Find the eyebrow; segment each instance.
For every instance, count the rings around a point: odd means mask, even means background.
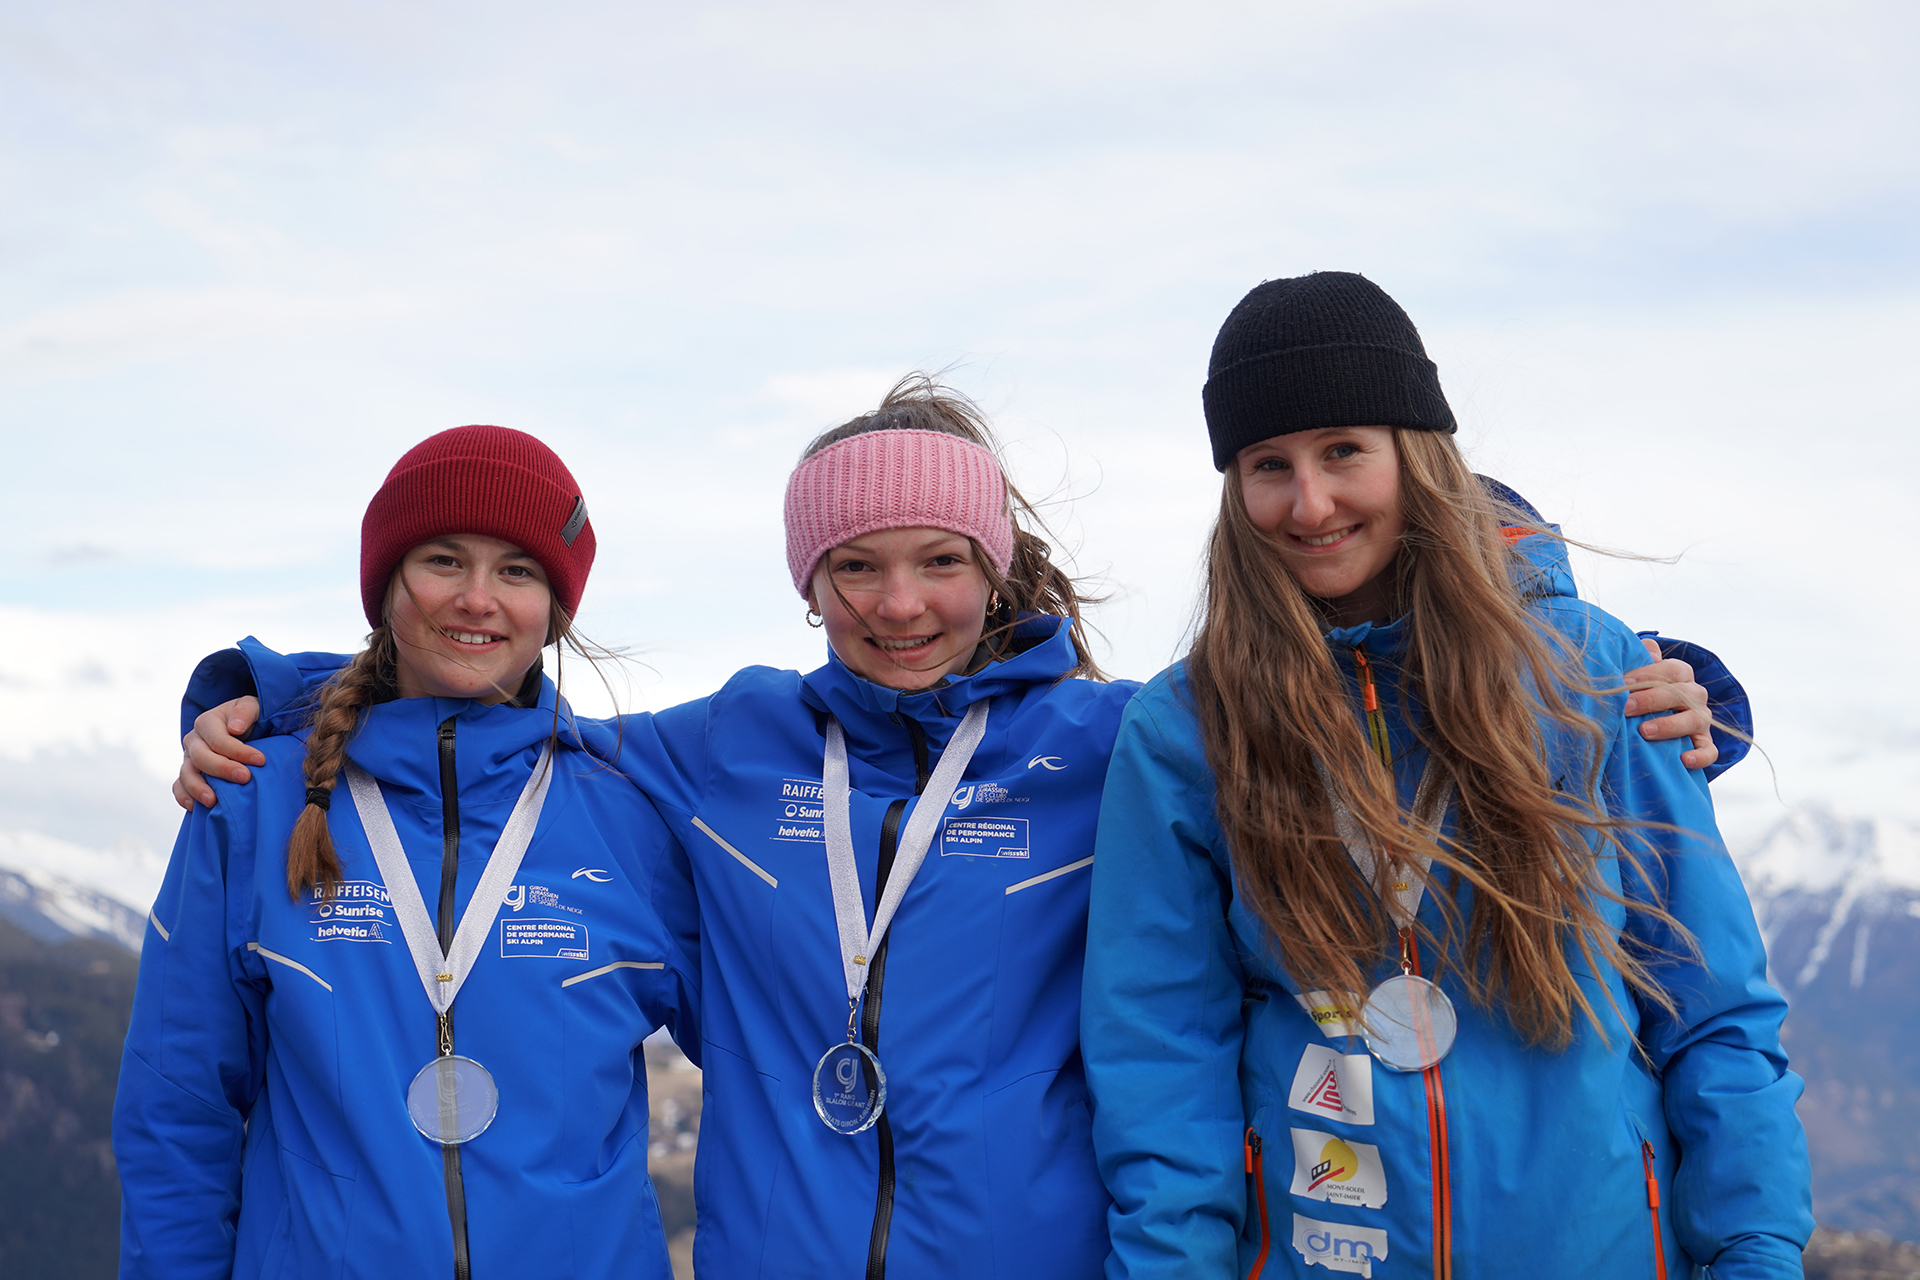
[[[462,554],[468,553],[469,546],[455,537],[443,535],[428,540],[420,545],[441,547]],[[501,554],[503,559],[512,559],[531,560],[535,559],[530,553],[521,549],[513,548]]]

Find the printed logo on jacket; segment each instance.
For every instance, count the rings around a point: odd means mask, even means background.
[[[1307,1045],[1303,1053],[1289,1092],[1288,1105],[1293,1109],[1357,1125],[1374,1125],[1371,1069],[1372,1058],[1368,1054],[1343,1055],[1324,1045]]]
[[[1331,1270],[1356,1273],[1364,1277],[1372,1277],[1374,1264],[1388,1257],[1388,1236],[1386,1230],[1320,1221],[1294,1213],[1292,1244],[1308,1265],[1318,1264]]]
[[[360,880],[338,883],[330,900],[319,885],[309,889],[310,922],[314,929],[312,940],[318,942],[348,941],[392,944],[397,929],[386,889],[380,882]]]
[[[1294,1176],[1290,1191],[1295,1196],[1332,1203],[1377,1208],[1383,1207],[1388,1197],[1383,1164],[1377,1146],[1361,1143],[1350,1143],[1330,1133],[1295,1128],[1290,1130],[1294,1152]]]

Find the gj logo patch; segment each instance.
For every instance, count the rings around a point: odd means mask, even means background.
[[[1387,1202],[1387,1186],[1383,1167],[1376,1145],[1348,1142],[1331,1134],[1312,1130],[1291,1129],[1296,1168],[1290,1190],[1293,1195],[1331,1203],[1380,1208]]]
[[[1304,1051],[1289,1093],[1289,1106],[1293,1109],[1358,1125],[1373,1125],[1374,1115],[1371,1082],[1371,1059],[1367,1054],[1343,1055],[1326,1046],[1308,1045]]]
[[[1332,1270],[1356,1273],[1371,1278],[1373,1262],[1386,1260],[1388,1253],[1388,1236],[1385,1230],[1324,1222],[1293,1214],[1293,1245],[1308,1265],[1318,1264]]]

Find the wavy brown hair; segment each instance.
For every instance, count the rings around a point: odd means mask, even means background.
[[[334,794],[350,743],[371,705],[395,697],[398,642],[390,625],[383,624],[369,635],[367,646],[320,688],[314,702],[303,768],[306,788]],[[303,892],[316,888],[330,901],[342,879],[342,868],[328,829],[328,808],[308,802],[295,823],[287,848],[287,881],[290,897],[297,901]],[[559,685],[565,651],[569,648],[598,668],[599,660],[621,656],[581,636],[565,608],[556,600],[551,601],[547,643],[556,647],[554,680]],[[557,741],[560,730],[560,703],[556,700],[551,741]],[[406,590],[398,569],[392,583]],[[498,693],[519,693],[497,687]],[[537,663],[522,678],[537,671]]]
[[[977,540],[969,537],[975,561],[981,568],[997,606],[989,610],[982,639],[992,660],[1011,655],[1015,631],[1023,614],[1040,614],[1066,619],[1077,663],[1066,675],[1105,681],[1106,677],[1092,657],[1083,610],[1102,600],[1053,561],[1051,544],[1040,534],[1052,536],[1033,504],[1005,477],[1013,526],[1013,554],[1006,574],[999,573]],[[1000,458],[1001,448],[983,413],[968,397],[917,371],[904,377],[891,388],[876,409],[818,435],[802,452],[802,461],[847,438],[874,431],[911,430],[942,432],[981,446]],[[842,596],[851,614],[860,616]]]
[[[1438,815],[1403,815],[1390,773],[1371,748],[1325,638],[1324,604],[1303,592],[1245,509],[1237,466],[1229,466],[1210,547],[1205,598],[1186,670],[1241,899],[1268,928],[1278,956],[1302,988],[1325,990],[1357,1010],[1380,961],[1399,955],[1394,923],[1341,845],[1321,767],[1371,845],[1417,876],[1420,856],[1432,857],[1425,882],[1443,908],[1443,937],[1414,926],[1436,964],[1454,963],[1459,981],[1477,1004],[1502,1008],[1524,1040],[1557,1049],[1570,1042],[1577,1013],[1600,1029],[1600,1016],[1576,982],[1570,959],[1576,952],[1593,974],[1613,966],[1638,995],[1666,1008],[1673,1004],[1649,971],[1650,953],[1624,947],[1599,908],[1606,900],[1651,913],[1684,940],[1686,932],[1660,906],[1633,902],[1604,883],[1593,849],[1635,863],[1643,826],[1595,807],[1606,732],[1572,705],[1566,690],[1624,697],[1625,689],[1594,690],[1567,644],[1544,630],[1526,606],[1517,554],[1499,529],[1506,510],[1489,497],[1446,434],[1395,430],[1406,537],[1391,567],[1397,613],[1407,620],[1401,708],[1432,755],[1437,782],[1453,784],[1458,838],[1441,835]],[[1586,750],[1583,779],[1555,779],[1546,757],[1544,730],[1558,725]],[[1463,922],[1449,888],[1462,880],[1473,889],[1472,910]]]

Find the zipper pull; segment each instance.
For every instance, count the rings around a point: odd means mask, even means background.
[[[1261,1139],[1259,1135],[1253,1128],[1248,1127],[1244,1141],[1245,1171],[1249,1176],[1255,1172],[1256,1162],[1261,1154]]]
[[[1649,1207],[1657,1209],[1660,1203],[1658,1183],[1654,1168],[1654,1155],[1650,1141],[1643,1141],[1642,1150],[1648,1201]]]

